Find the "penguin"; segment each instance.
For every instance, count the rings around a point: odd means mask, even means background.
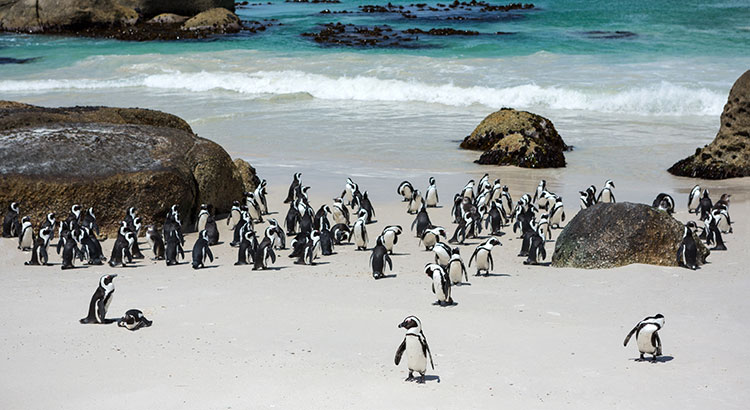
[[[696,184],[691,190],[689,194],[688,201],[687,205],[689,214],[697,213],[697,209],[700,201],[700,195],[701,189],[700,185]]]
[[[320,253],[320,232],[314,229],[310,234],[304,246],[303,251],[295,263],[298,264],[314,265],[316,259]]]
[[[166,237],[165,256],[166,266],[179,265],[178,256],[179,254],[180,259],[185,259],[184,250],[182,246],[182,242],[179,237],[178,233],[175,231],[170,231],[169,236]]]
[[[94,213],[94,207],[89,207],[87,211],[82,218],[81,225],[89,229],[91,233],[96,233],[96,235],[100,235],[100,229],[96,221],[96,217]]]
[[[460,253],[460,249],[456,246],[452,251],[450,259],[446,269],[447,271],[452,285],[458,285],[462,283],[462,279],[465,279],[466,283],[468,283],[468,277],[467,270],[461,258]]]
[[[451,215],[453,218],[453,223],[457,223],[461,220],[463,215],[462,206],[464,201],[464,197],[459,193],[454,195],[454,199],[453,204],[451,211]]]
[[[436,181],[434,177],[429,177],[429,185],[426,191],[425,196],[425,203],[427,207],[437,207],[439,202],[438,192],[437,190]]]
[[[731,225],[731,220],[727,209],[723,208],[715,208],[710,212],[716,221],[717,227],[722,233],[728,234],[733,232]]]
[[[410,214],[414,214],[418,213],[421,208],[426,205],[419,190],[414,190],[408,204],[407,213]]]
[[[677,252],[677,261],[679,265],[694,270],[698,269],[698,262],[697,258],[698,254],[697,249],[697,245],[693,236],[693,232],[689,226],[685,226],[684,229],[682,241]]]
[[[310,202],[309,201],[309,197],[307,192],[308,192],[311,187],[310,186],[298,185],[296,189],[295,194],[296,200],[304,201],[306,203]]]
[[[342,193],[341,197],[344,201],[348,201],[349,205],[352,206],[354,205],[354,198],[360,195],[358,186],[351,178],[347,178],[347,180],[344,191]]]
[[[704,222],[706,237],[706,244],[710,246],[715,245],[711,250],[727,250],[726,245],[724,244],[721,232],[718,228],[716,219],[710,212]]]
[[[551,229],[549,223],[549,216],[546,214],[542,214],[539,220],[536,224],[536,229],[543,240],[548,241],[552,241],[552,236]]]
[[[561,201],[561,197],[554,193],[545,190],[542,194],[542,199],[541,203],[545,206],[539,207],[547,211],[552,209],[557,202]]]
[[[252,222],[252,219],[244,206],[241,212],[241,218],[235,225],[233,233],[233,239],[229,245],[233,247],[238,246],[244,233],[249,230],[251,231],[254,230],[254,226]]]
[[[504,225],[507,221],[507,216],[504,212],[502,205],[499,200],[495,200],[490,203],[489,209],[486,214],[485,224],[485,228],[490,229],[490,235],[502,235],[501,231]]]
[[[665,193],[660,193],[653,202],[652,206],[661,210],[665,211],[670,215],[674,213],[674,199],[669,195]]]
[[[49,228],[50,232],[50,236],[49,237],[50,241],[55,238],[54,237],[54,232],[56,225],[56,215],[53,211],[47,214],[47,215],[44,222],[42,224],[40,228],[40,230],[44,228]]]
[[[73,261],[78,257],[80,257],[82,261],[83,256],[73,236],[73,231],[67,231],[65,235],[60,238],[57,247],[57,253],[60,254],[61,248],[63,249],[62,256],[62,262],[61,269],[65,270],[75,268]]]
[[[527,255],[527,259],[522,263],[525,265],[537,265],[546,258],[545,244],[543,228],[540,225],[535,232],[530,235],[530,242],[528,248]]]
[[[201,204],[199,213],[196,222],[196,231],[199,232],[205,229],[206,223],[210,214],[207,204]]]
[[[290,244],[292,249],[292,253],[288,255],[291,258],[298,258],[304,254],[304,250],[310,235],[306,232],[300,232],[292,240]]]
[[[197,269],[205,267],[204,263],[207,258],[212,262],[214,258],[209,246],[208,239],[208,233],[204,230],[199,233],[199,237],[197,238],[192,251],[192,258],[193,260],[192,265],[193,269]]]
[[[420,210],[416,217],[411,226],[411,230],[414,230],[416,225],[416,237],[422,237],[426,229],[427,229],[432,225],[425,205]]]
[[[628,342],[634,333],[636,337],[636,341],[640,355],[640,362],[645,360],[644,354],[648,353],[652,355],[651,362],[656,362],[658,356],[662,356],[662,344],[658,332],[664,327],[665,321],[663,314],[657,314],[645,318],[641,321],[629,332],[624,341],[623,346],[627,346]]]
[[[246,231],[243,236],[241,241],[239,245],[238,258],[237,262],[233,265],[246,265],[250,262],[254,263],[254,257],[258,243],[254,231]]]
[[[489,182],[489,174],[485,173],[478,183],[476,192],[478,196],[483,193],[491,190],[492,186]]]
[[[295,194],[297,186],[301,185],[302,181],[301,182],[302,173],[295,173],[293,177],[293,180],[289,188],[287,197],[284,201],[284,203],[289,203],[295,200]]]
[[[355,245],[357,246],[357,250],[364,250],[367,248],[368,238],[366,227],[366,223],[368,216],[368,212],[361,208],[358,214],[359,216],[358,220],[354,223],[353,230],[353,234]]]
[[[415,191],[412,185],[409,181],[404,181],[399,184],[397,189],[397,193],[403,197],[403,203],[411,200],[413,196],[414,191]]]
[[[386,263],[392,272],[392,262],[387,249],[383,242],[383,237],[382,235],[376,239],[376,245],[373,249],[369,260],[369,264],[372,268],[372,274],[374,279],[379,279],[384,277],[384,270]]]
[[[207,233],[208,243],[209,246],[217,245],[219,242],[219,233],[216,221],[213,215],[209,215],[207,218],[204,229]]]
[[[110,323],[113,321],[106,318],[106,314],[112,299],[115,289],[113,280],[118,274],[108,274],[100,277],[99,284],[92,297],[90,303],[87,317],[83,318],[78,321],[82,324],[101,324]]]
[[[314,228],[313,213],[311,208],[306,207],[304,212],[301,217],[299,223],[299,232],[306,233],[311,232]]]
[[[135,232],[135,227],[134,229],[133,222],[134,220],[137,216],[137,208],[135,207],[129,207],[126,212],[126,217],[122,220],[126,222],[131,231]]]
[[[81,226],[76,231],[78,234],[77,241],[80,245],[81,251],[87,261],[87,264],[92,265],[102,265],[105,259],[101,245],[98,240],[88,227]]]
[[[259,206],[261,215],[265,215],[269,214],[267,202],[267,182],[264,178],[258,185],[254,191],[255,198]]]
[[[300,221],[301,216],[297,208],[294,203],[295,202],[290,202],[290,207],[285,218],[285,226],[287,235],[293,235],[297,233],[297,227]]]
[[[448,245],[443,242],[437,242],[432,249],[435,255],[435,263],[439,265],[444,267],[449,264],[452,253],[452,249]]]
[[[24,251],[28,251],[32,249],[34,245],[34,233],[31,221],[29,216],[24,216],[22,219],[22,226],[20,231],[18,243],[18,249]]]
[[[458,243],[463,244],[466,238],[472,236],[471,233],[475,224],[474,220],[473,215],[469,214],[465,214],[463,218],[460,220],[459,224],[454,232],[453,236],[449,239],[449,243]]]
[[[154,256],[154,260],[163,260],[165,257],[165,244],[160,232],[156,229],[155,225],[152,224],[147,227],[147,235],[146,233],[147,240]]]
[[[509,188],[503,185],[501,195],[501,204],[505,215],[510,215],[512,211],[513,207],[513,201],[511,196],[509,192]]]
[[[491,199],[491,191],[487,190],[478,195],[476,199],[472,205],[478,209],[482,209],[487,207],[488,206]]]
[[[539,199],[541,199],[542,195],[543,192],[546,191],[546,180],[542,179],[539,183],[534,194],[534,196],[532,200],[534,203],[538,203]]]
[[[550,212],[549,217],[549,226],[553,229],[557,229],[561,228],[561,224],[565,221],[565,214],[563,205],[563,201],[557,201]]]
[[[581,209],[586,209],[594,205],[595,203],[595,198],[592,197],[589,190],[585,190],[587,191],[579,191],[580,197],[580,203]]]
[[[498,201],[501,199],[502,195],[502,185],[500,181],[500,179],[496,179],[491,190],[491,201]]]
[[[431,226],[430,228],[426,229],[420,239],[420,243],[424,245],[426,251],[432,250],[435,244],[439,242],[441,236],[446,239],[447,235],[444,227],[435,226]]]
[[[131,249],[135,242],[135,234],[125,227],[120,227],[120,234],[115,241],[109,263],[112,268],[118,265],[125,267],[126,263],[132,263],[133,259]]]
[[[427,358],[429,357],[432,368],[434,371],[434,364],[432,360],[431,352],[421,327],[421,321],[415,316],[407,316],[398,327],[406,329],[406,334],[404,340],[397,349],[394,362],[398,366],[405,351],[407,358],[408,376],[405,381],[414,381],[413,372],[417,372],[421,375],[417,380],[418,383],[425,384],[425,375],[427,367]]]
[[[330,222],[327,215],[333,213],[328,205],[324,204],[319,209],[316,213],[314,217],[314,228],[317,230],[330,230],[331,226]]]
[[[696,209],[696,214],[700,214],[700,220],[705,220],[707,216],[710,212],[713,206],[712,202],[709,196],[709,190],[705,189],[702,196]]]
[[[270,259],[272,264],[276,262],[276,255],[273,249],[272,241],[269,237],[265,237],[255,248],[255,254],[253,258],[254,264],[253,270],[264,270],[268,269],[268,260]]]
[[[126,311],[125,315],[117,321],[118,327],[123,327],[129,330],[134,331],[144,327],[150,327],[153,322],[147,319],[140,310],[136,309],[131,309]]]
[[[48,257],[47,248],[48,248],[52,233],[52,229],[48,227],[42,227],[39,232],[39,236],[34,241],[34,246],[32,250],[31,260],[23,263],[28,266],[39,265],[48,266]]]
[[[250,192],[245,192],[245,204],[247,208],[252,220],[254,223],[259,222],[263,222],[263,218],[261,212],[260,206],[257,201],[254,193]]]
[[[722,194],[719,200],[713,205],[713,209],[724,209],[728,211],[731,195],[729,194],[723,193],[725,194]]]
[[[173,232],[174,232],[181,245],[184,245],[185,241],[179,216],[177,205],[173,205],[170,210],[167,214],[165,221],[162,228],[164,238],[167,239],[171,238]]]
[[[70,230],[76,229],[79,225],[82,209],[82,205],[75,204],[71,207],[71,211],[66,221]]]
[[[495,238],[491,237],[481,244],[477,246],[469,261],[469,267],[471,267],[472,261],[476,258],[476,263],[477,271],[476,276],[479,276],[481,271],[485,271],[485,276],[488,276],[490,272],[494,267],[494,265],[491,252],[493,247],[498,245],[502,246],[501,242]]]
[[[399,225],[389,225],[384,228],[381,236],[383,239],[383,244],[387,250],[389,254],[393,254],[394,245],[398,243],[398,237],[402,232],[402,227]]]
[[[229,226],[229,229],[233,231],[237,223],[239,223],[241,219],[241,206],[240,202],[235,200],[233,203],[229,216],[226,221],[227,226]]]
[[[467,183],[461,191],[460,195],[463,197],[467,198],[471,201],[473,201],[476,195],[475,194],[474,189],[475,185],[475,181],[472,179],[467,182]]]
[[[320,246],[322,255],[327,256],[334,254],[334,246],[335,242],[332,234],[330,230],[320,230]]]
[[[334,198],[331,210],[332,216],[335,224],[344,224],[348,226],[350,223],[350,218],[348,209],[344,203],[342,198]]]
[[[268,218],[269,226],[266,230],[266,237],[269,233],[269,228],[273,228],[274,234],[275,232],[275,237],[272,244],[275,249],[279,249],[281,250],[286,249],[286,235],[284,231],[278,222],[275,218]]]
[[[138,242],[138,238],[140,235],[140,231],[142,227],[142,221],[140,217],[137,216],[133,218],[131,225],[131,229],[133,233],[134,241],[131,247],[131,252],[133,259],[144,259],[145,257],[140,250]]]
[[[345,243],[343,242],[349,243],[351,239],[351,230],[347,224],[337,224],[332,227],[331,231],[334,241],[338,245]]]
[[[596,201],[598,203],[617,203],[614,195],[613,190],[615,186],[612,180],[606,180],[604,188],[600,191]]]
[[[359,203],[360,203],[359,209],[363,209],[367,211],[367,224],[373,223],[373,217],[375,216],[375,212],[373,207],[369,199],[367,190],[365,191]]]
[[[443,267],[437,264],[427,264],[425,267],[425,272],[432,280],[432,291],[437,297],[437,302],[440,306],[453,305],[454,302],[451,296],[451,281]]]
[[[11,237],[15,237],[19,236],[21,229],[21,224],[19,221],[20,207],[17,202],[12,202],[9,206],[8,210],[4,216],[3,225],[3,229],[2,236],[6,238]]]

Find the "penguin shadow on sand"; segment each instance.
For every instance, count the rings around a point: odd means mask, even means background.
[[[438,301],[436,301],[431,304],[434,306],[435,306],[443,308],[451,308],[455,307],[459,305],[459,303],[455,301],[453,301],[450,303],[445,303]]]
[[[653,364],[666,363],[671,361],[674,360],[674,356],[664,355],[660,355],[653,359],[648,358],[644,359],[642,359],[638,357],[629,359],[630,360],[636,362],[644,362]]]
[[[493,273],[491,272],[486,274],[474,275],[478,278],[485,277],[511,277],[512,275],[504,273]]]

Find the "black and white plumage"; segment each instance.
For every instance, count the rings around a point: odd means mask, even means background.
[[[708,213],[707,217],[703,220],[704,224],[704,229],[706,236],[706,245],[711,246],[715,246],[710,250],[727,250],[727,248],[723,241],[721,232],[718,227],[716,218],[710,213]]]
[[[350,223],[350,215],[349,211],[342,198],[334,198],[333,203],[331,208],[331,212],[334,224],[344,224],[348,226]]]
[[[437,264],[427,264],[425,267],[425,272],[432,281],[432,292],[437,296],[437,304],[441,306],[450,305],[454,304],[451,294],[451,281],[447,273],[441,265]]]
[[[84,226],[78,226],[80,227],[73,232],[76,233],[76,240],[80,246],[80,249],[84,259],[86,259],[89,265],[102,265],[105,259],[101,245],[96,237],[90,229]]]
[[[199,232],[206,228],[206,223],[210,214],[209,208],[208,204],[201,204],[198,216],[196,220],[196,231]]]
[[[533,196],[532,202],[538,205],[539,204],[539,200],[542,199],[542,193],[547,190],[546,189],[546,180],[542,179],[539,183],[534,193],[534,198]]]
[[[234,231],[236,224],[240,222],[241,218],[241,203],[235,200],[230,211],[228,218],[226,219],[226,223],[230,230]]]
[[[440,242],[440,237],[447,238],[447,234],[444,228],[439,226],[432,226],[426,229],[420,238],[420,243],[425,246],[426,251],[432,250],[436,243]]]
[[[655,199],[652,204],[653,207],[666,212],[671,215],[675,212],[675,203],[673,198],[669,194],[663,193],[659,193]]]
[[[52,235],[52,229],[49,227],[44,227],[40,229],[39,234],[34,241],[34,245],[32,249],[32,253],[30,261],[23,263],[28,266],[42,265],[47,267],[48,263],[48,255],[47,251]]]
[[[333,235],[331,231],[326,229],[327,230],[320,230],[320,250],[322,255],[325,256],[334,255],[335,241]]]
[[[276,255],[273,249],[272,241],[269,237],[265,237],[255,248],[255,254],[253,258],[254,262],[253,270],[263,270],[268,269],[269,263],[267,262],[276,263]]]
[[[85,214],[84,214],[82,218],[81,225],[89,229],[93,233],[99,236],[100,230],[98,224],[97,226],[96,218],[93,207],[89,207]]]
[[[693,270],[699,269],[698,268],[699,263],[698,258],[697,244],[693,235],[693,232],[690,226],[685,226],[684,229],[682,241],[678,249],[677,256],[677,261],[679,265]]]
[[[713,207],[712,201],[709,196],[710,194],[708,189],[704,189],[702,196],[699,201],[698,207],[696,209],[696,214],[700,214],[700,220],[705,220],[710,213]]]
[[[427,206],[423,206],[420,210],[415,219],[412,223],[411,230],[414,230],[416,225],[416,236],[421,238],[425,230],[432,226],[426,207]]]
[[[439,202],[439,198],[436,183],[435,177],[429,177],[429,185],[425,193],[424,202],[427,207],[437,207]]]
[[[462,283],[463,279],[468,283],[468,277],[467,270],[461,258],[460,253],[460,249],[457,247],[453,248],[449,262],[446,268],[446,270],[449,276],[450,280],[453,285],[457,285]]]
[[[119,319],[117,323],[119,327],[123,327],[129,330],[134,331],[146,327],[150,327],[153,322],[147,319],[143,314],[143,312],[137,309],[130,309]]]
[[[2,229],[2,236],[7,238],[10,237],[16,237],[20,234],[22,226],[19,219],[20,205],[16,202],[12,202],[9,206],[4,216]]]
[[[354,224],[353,229],[353,236],[356,247],[357,245],[357,250],[364,250],[367,248],[368,240],[366,225],[368,217],[368,212],[361,208],[358,214],[359,218]]]
[[[434,364],[432,360],[431,352],[421,326],[421,321],[415,316],[407,316],[398,327],[406,329],[406,334],[404,340],[397,349],[395,356],[394,363],[398,366],[404,353],[406,353],[407,359],[408,376],[405,381],[414,381],[413,372],[417,372],[421,375],[417,381],[419,383],[425,383],[425,376],[427,368],[427,357],[434,371]]]
[[[435,263],[443,267],[447,266],[450,260],[452,254],[452,250],[450,246],[443,242],[437,242],[432,249],[435,255]]]
[[[295,261],[296,264],[315,265],[315,259],[319,256],[321,252],[320,235],[320,231],[314,230],[310,234],[306,241],[301,254],[299,256],[297,261]]]
[[[372,269],[372,274],[375,279],[379,279],[385,276],[384,272],[386,264],[387,264],[390,270],[393,271],[392,262],[387,249],[383,242],[383,236],[377,238],[375,248],[374,246],[368,262]]]
[[[42,224],[40,228],[40,230],[46,228],[50,229],[50,235],[49,239],[51,240],[54,239],[54,232],[56,225],[56,215],[53,211],[47,214],[47,215],[44,222]]]
[[[263,222],[263,219],[260,205],[259,205],[254,193],[252,192],[245,192],[244,197],[245,195],[245,204],[253,222],[258,223]]]
[[[526,265],[536,265],[543,261],[546,257],[545,243],[543,227],[539,226],[536,231],[529,232],[529,240],[528,249],[526,253],[527,259],[523,263]]]
[[[407,214],[416,214],[424,206],[426,206],[423,199],[421,192],[418,190],[414,190],[409,201],[407,209]]]
[[[319,209],[314,216],[314,228],[317,230],[330,230],[331,225],[327,215],[332,214],[332,210],[328,205],[324,204]]]
[[[469,261],[469,266],[470,268],[472,263],[476,258],[476,276],[480,275],[481,271],[485,271],[485,275],[489,275],[490,271],[494,268],[494,264],[491,252],[494,246],[502,246],[501,242],[493,237],[488,239],[483,243],[477,246],[472,255]]]
[[[185,258],[182,243],[178,234],[176,231],[170,231],[169,236],[166,237],[165,252],[165,260],[167,266],[178,265],[179,263],[178,256],[180,260]]]
[[[131,263],[133,258],[131,251],[131,245],[135,240],[133,232],[128,228],[128,224],[124,221],[123,221],[118,231],[118,235],[113,246],[112,252],[110,257],[109,264],[112,268],[118,265],[125,267],[126,263]]]
[[[18,236],[18,249],[24,251],[28,251],[32,249],[34,245],[34,234],[33,227],[29,216],[24,216],[22,219],[20,232]]]
[[[155,225],[151,224],[152,225],[148,225],[146,235],[147,241],[152,251],[155,260],[163,260],[165,257],[165,244],[160,232]]]
[[[415,191],[413,185],[408,181],[404,181],[399,184],[397,189],[397,193],[403,197],[403,201],[406,202],[411,200],[414,192]]]
[[[112,321],[105,318],[115,290],[113,280],[118,274],[108,274],[100,277],[99,283],[90,301],[87,317],[83,318],[78,321],[82,324],[90,324],[94,323],[99,324],[111,323]]]
[[[57,246],[57,253],[60,254],[62,247],[62,262],[61,269],[65,270],[74,268],[74,261],[77,257],[83,260],[83,256],[74,236],[73,231],[67,231],[63,237],[62,235]]]
[[[600,191],[596,201],[598,203],[615,203],[616,201],[613,191],[615,187],[613,180],[607,180],[604,186],[601,191]]]
[[[553,229],[557,229],[561,228],[562,221],[563,223],[566,217],[565,214],[563,202],[560,200],[555,203],[550,212],[549,217],[549,226]]]
[[[295,193],[297,188],[302,182],[301,178],[303,174],[298,172],[294,174],[292,183],[291,183],[289,188],[287,197],[284,201],[284,203],[289,203],[295,200]]]
[[[592,206],[596,203],[595,198],[591,195],[590,190],[586,190],[584,191],[579,191],[580,197],[580,203],[581,209],[586,209]]]
[[[394,246],[398,243],[398,237],[402,232],[402,227],[399,225],[387,225],[383,230],[381,234],[382,242],[388,253],[393,254],[393,250]]]
[[[734,232],[731,225],[732,223],[729,214],[728,209],[724,208],[714,208],[711,212],[712,217],[716,220],[716,224],[718,229],[723,233],[727,234]]]
[[[358,183],[357,185],[351,178],[347,178],[346,184],[343,192],[342,193],[341,197],[344,201],[348,201],[348,205],[354,206],[354,199],[362,195],[360,194]]]
[[[205,267],[205,262],[208,258],[212,263],[214,258],[209,246],[209,242],[208,233],[204,230],[199,233],[199,234],[193,247],[192,254],[192,265],[193,269]]]
[[[644,355],[648,354],[652,355],[652,362],[656,361],[658,356],[662,356],[662,344],[658,332],[664,327],[665,321],[663,314],[657,314],[645,318],[636,324],[634,328],[629,332],[624,341],[623,346],[627,346],[630,339],[635,334],[641,361],[645,359]]]
[[[183,246],[185,242],[181,222],[178,209],[178,205],[173,205],[170,210],[167,214],[165,221],[162,227],[163,237],[167,240],[171,237],[173,232]]]
[[[254,231],[248,231],[244,233],[239,245],[238,255],[238,259],[235,265],[246,265],[250,263],[254,263],[254,256],[258,245],[256,237]]]
[[[698,208],[701,196],[701,186],[696,184],[691,190],[689,194],[687,203],[688,213],[697,213],[697,208]]]
[[[502,206],[499,200],[493,200],[490,204],[486,213],[485,222],[485,228],[490,229],[490,235],[499,235],[503,227],[507,220],[507,215],[504,215]]]
[[[335,224],[331,229],[331,233],[335,243],[337,244],[350,243],[352,234],[351,230],[347,224]]]
[[[268,206],[267,201],[267,181],[264,179],[259,183],[254,191],[255,197],[260,209],[261,215],[265,215],[269,214]]]
[[[374,222],[372,218],[375,216],[375,212],[371,202],[368,195],[368,191],[365,191],[361,198],[357,197],[358,206],[359,210],[367,210],[367,218],[366,223],[369,224]]]
[[[476,182],[472,179],[467,182],[467,183],[464,187],[461,192],[461,196],[467,198],[472,201],[475,197],[474,187]]]

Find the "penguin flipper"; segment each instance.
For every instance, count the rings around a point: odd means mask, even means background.
[[[397,349],[394,360],[395,365],[399,365],[400,362],[403,354],[406,348],[406,339],[405,337],[403,341]]]
[[[421,336],[420,341],[422,345],[423,353],[424,355],[429,357],[431,366],[434,371],[434,363],[432,357],[431,352],[426,339],[423,333],[422,334],[422,338]]]
[[[630,339],[633,335],[638,330],[639,326],[640,325],[637,325],[629,332],[624,340],[623,344],[624,348],[628,343]]]
[[[206,245],[206,253],[210,261],[213,262],[214,257],[208,245]]]
[[[546,259],[546,251],[544,247],[544,246],[543,242],[540,246],[539,252],[542,260]]]
[[[490,266],[490,270],[494,270],[494,262],[493,260],[491,251],[488,251],[488,259]]]
[[[651,339],[651,343],[656,349],[656,351],[654,355],[656,356],[660,355],[661,347],[661,341],[659,336],[658,335],[658,331],[657,333],[656,331],[652,333]]]
[[[389,255],[387,254],[386,253],[384,258],[385,262],[387,262],[388,265],[390,270],[392,271],[393,270],[392,265],[392,261]]]
[[[678,265],[682,265],[683,256],[685,248],[684,242],[680,244],[680,245],[677,252],[677,261]]]
[[[269,256],[271,259],[272,263],[275,263],[276,261],[276,257],[275,253],[272,248],[268,248]]]
[[[470,268],[472,263],[472,262],[476,256],[478,252],[479,248],[477,248],[473,253],[470,258],[468,265]]]

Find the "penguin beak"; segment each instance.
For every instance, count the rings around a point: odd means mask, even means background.
[[[402,328],[406,326],[405,325],[403,321],[402,324],[401,322],[398,326],[398,328]]]
[[[109,276],[110,278],[114,278],[118,276],[117,274],[110,274]]]

